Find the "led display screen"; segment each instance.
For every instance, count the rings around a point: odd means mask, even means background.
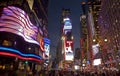
[[[50,46],[50,40],[46,38],[44,38],[44,55],[45,53],[44,57],[45,59],[49,59]]]
[[[94,57],[99,51],[99,44],[94,44],[96,45],[92,45],[93,55]]]
[[[101,64],[101,59],[94,59],[93,61],[93,65],[96,66]]]
[[[12,6],[7,6],[9,7],[4,7],[2,13],[1,17],[0,18],[0,31],[10,32],[18,35],[23,37],[25,41],[32,43],[38,44],[39,46],[39,41],[38,43],[36,39],[38,32],[38,28],[34,25],[32,24],[28,16],[24,11],[19,8]]]
[[[0,55],[5,55],[10,56],[17,57],[24,60],[32,60],[39,61],[43,58],[40,56],[38,56],[34,54],[27,54],[23,53],[18,50],[10,48],[5,47],[1,47],[0,45]]]
[[[72,29],[72,25],[69,18],[64,18],[64,30]]]
[[[40,48],[44,53],[44,39],[40,39]]]
[[[74,56],[73,53],[73,41],[69,41],[65,40],[65,60],[68,60],[73,61]]]

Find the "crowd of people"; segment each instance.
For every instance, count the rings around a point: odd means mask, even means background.
[[[96,71],[73,71],[59,70],[48,70],[50,71],[46,70],[40,70],[39,72],[35,71],[31,72],[33,71],[28,71],[30,72],[23,70],[17,70],[15,71],[11,71],[7,72],[9,71],[3,72],[5,71],[0,71],[0,76],[120,76],[120,70],[116,71],[117,70],[106,70],[98,71],[100,70]]]
[[[120,76],[120,71],[113,71],[111,70],[107,71],[109,70],[99,71],[93,71],[95,72],[91,71],[87,72],[79,71],[70,71],[56,70],[53,70],[49,71],[43,71],[42,73],[42,70],[39,76]]]

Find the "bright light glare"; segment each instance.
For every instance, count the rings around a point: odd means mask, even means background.
[[[107,39],[104,39],[105,42],[107,42]]]
[[[75,70],[77,70],[81,68],[77,65],[74,66]]]
[[[94,65],[100,65],[101,63],[101,59],[94,59],[93,64]]]
[[[93,39],[93,42],[96,42],[96,39]]]
[[[73,57],[74,59],[73,54],[72,52],[71,54],[67,54],[66,57],[65,61],[66,60],[67,60],[70,61],[68,60],[73,61]]]
[[[68,18],[64,18],[63,21],[65,22],[67,20],[71,20]]]

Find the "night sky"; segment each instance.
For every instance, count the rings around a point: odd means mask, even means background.
[[[81,0],[50,0],[48,8],[48,29],[49,35],[51,42],[50,52],[53,54],[55,53],[57,44],[58,44],[58,40],[60,39],[60,34],[61,26],[62,26],[60,22],[61,20],[61,18],[62,8],[69,9],[70,9],[71,13],[70,18],[71,16],[72,23],[72,27],[73,27],[72,31],[74,38],[74,49],[76,48],[80,48],[80,42],[79,44],[80,40],[80,28],[81,30],[80,25],[80,17],[82,13],[81,7],[80,3],[81,5]]]

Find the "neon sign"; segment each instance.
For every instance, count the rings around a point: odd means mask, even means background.
[[[12,6],[7,6],[9,7],[5,7],[3,10],[0,20],[0,31],[10,32],[18,35],[23,37],[25,41],[32,43],[38,44],[39,46],[39,42],[37,42],[37,37],[36,39],[38,32],[38,28],[34,25],[32,24],[28,16],[24,11],[19,8]]]
[[[7,52],[11,52],[21,55],[19,56],[28,57],[32,57],[30,58],[34,57],[33,58],[41,59],[43,58],[34,54],[24,54],[17,50],[11,48],[1,47],[0,46],[0,51],[3,50]]]
[[[34,58],[29,58],[20,56],[15,54],[4,52],[0,52],[0,55],[3,55],[15,57],[25,60],[33,60],[38,62],[42,61],[41,60]]]

